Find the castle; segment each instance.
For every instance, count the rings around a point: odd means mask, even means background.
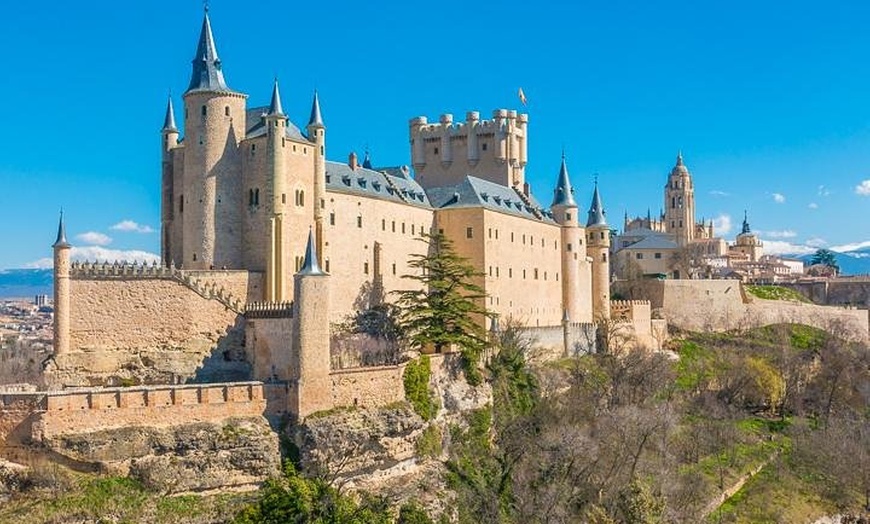
[[[610,229],[596,181],[585,223],[580,212],[563,153],[550,207],[539,204],[525,178],[529,132],[529,115],[498,108],[488,120],[471,110],[460,123],[447,113],[431,124],[425,116],[409,120],[411,162],[415,176],[408,167],[373,167],[368,152],[361,163],[353,152],[346,162],[327,161],[327,126],[316,90],[304,132],[284,112],[277,79],[273,84],[269,106],[248,107],[246,94],[230,89],[206,10],[183,104],[183,138],[170,96],[162,130],[161,266],[71,263],[62,216],[55,245],[55,357],[49,369],[54,386],[109,384],[128,379],[146,383],[256,380],[286,383],[289,413],[303,415],[351,400],[330,364],[330,325],[390,297],[391,291],[409,288],[409,258],[426,250],[425,234],[442,232],[479,273],[476,282],[485,292],[484,306],[494,317],[515,319],[566,351],[590,331],[593,322],[610,318]],[[366,379],[383,390],[395,391],[395,369],[382,369]],[[620,313],[637,326],[645,323],[630,303],[620,303]]]

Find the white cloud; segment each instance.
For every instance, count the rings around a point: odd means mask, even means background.
[[[806,240],[805,244],[810,247],[818,248],[827,245],[827,241],[818,237],[814,237]]]
[[[870,196],[870,179],[864,180],[855,187],[855,193],[862,196]]]
[[[112,242],[112,238],[102,233],[91,231],[77,235],[76,239],[86,244],[98,246],[106,246]]]
[[[786,201],[786,197],[783,194],[779,193],[774,193],[772,194],[773,200],[777,203],[783,203]]]
[[[760,235],[768,236],[768,237],[776,239],[783,238],[793,238],[797,236],[796,232],[792,230],[782,230],[778,231],[769,231],[759,232]]]
[[[845,252],[852,251],[864,248],[870,247],[870,241],[864,241],[860,242],[851,243],[837,246],[832,246],[830,249],[837,252]]]
[[[808,206],[809,209],[818,209],[818,204],[814,202],[811,202]]]
[[[127,250],[109,249],[98,246],[88,246],[84,247],[72,247],[70,255],[71,259],[75,261],[104,262],[125,261],[129,263],[135,262],[152,264],[154,262],[160,263],[160,257],[156,254],[139,250]],[[30,269],[37,268],[50,268],[54,265],[51,257],[45,257],[24,265],[24,268]]]
[[[113,230],[125,232],[148,233],[153,233],[154,229],[150,226],[138,223],[132,220],[124,220],[110,227]]]
[[[793,244],[787,241],[773,240],[763,240],[764,246],[764,252],[767,254],[775,254],[780,255],[784,254],[795,255],[801,255],[814,253],[817,249],[806,245]]]
[[[709,191],[710,195],[718,197],[726,197],[730,196],[730,193],[724,191],[718,190],[713,190]]]
[[[830,195],[831,191],[823,185],[819,185],[818,188],[817,192],[819,196],[826,197]]]
[[[726,234],[730,232],[732,227],[732,224],[730,215],[725,214],[721,214],[713,220],[714,231],[718,234]]]

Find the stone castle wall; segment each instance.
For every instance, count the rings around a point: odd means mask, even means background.
[[[613,284],[616,290],[626,296],[650,300],[653,309],[661,309],[668,323],[683,329],[699,331],[720,331],[749,328],[778,323],[800,323],[828,330],[834,329],[845,337],[866,340],[870,329],[867,310],[863,310],[805,304],[793,302],[765,300],[746,296],[739,282],[731,280],[646,280],[642,281],[623,281]]]
[[[378,407],[405,400],[403,380],[404,365],[361,368],[332,371],[330,375],[332,387],[332,401],[334,406],[345,406]]]
[[[837,279],[790,283],[780,284],[799,292],[817,304],[830,305],[851,305],[865,308],[870,307],[870,277],[847,277]]]

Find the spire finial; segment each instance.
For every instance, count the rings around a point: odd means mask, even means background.
[[[204,13],[206,13],[207,14],[209,10],[209,0],[203,0],[203,5]]]
[[[307,243],[304,262],[297,275],[325,275],[326,273],[322,271],[318,263],[316,249],[314,239],[313,228],[310,227],[308,241]]]
[[[683,166],[683,158],[681,149],[677,151],[679,152],[678,153],[676,165],[679,166]]]
[[[567,167],[565,154],[563,148],[560,170],[554,192],[554,200],[550,207],[560,206],[575,207],[577,206],[573,196],[574,191],[571,185]]]
[[[311,112],[309,121],[308,125],[310,126],[315,125],[323,127],[324,126],[320,108],[319,99],[319,95],[317,89],[315,89],[313,99]]]
[[[275,77],[273,86],[273,90],[270,105],[268,112],[268,116],[284,116],[280,97],[279,86],[277,77]]]
[[[163,131],[177,131],[176,123],[174,113],[171,91],[170,92],[168,99],[167,107],[164,122]]]
[[[742,226],[742,234],[747,234],[751,232],[750,226],[748,222],[748,213],[746,209],[744,211],[744,220]]]
[[[55,248],[67,248],[71,247],[66,238],[64,216],[63,208],[61,208],[60,213],[57,236],[55,242],[52,247]]]

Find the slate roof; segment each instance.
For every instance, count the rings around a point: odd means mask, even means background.
[[[410,178],[401,178],[370,169],[359,167],[354,171],[344,162],[326,161],[326,190],[355,194],[372,198],[404,203],[420,207],[431,207],[429,199],[422,187]]]
[[[209,16],[206,10],[195,56],[192,62],[192,72],[188,92],[197,90],[210,91],[231,91],[225,81],[222,70],[222,65],[218,55],[212,31]]]
[[[524,203],[516,191],[511,188],[468,175],[463,181],[456,185],[437,188],[430,188],[427,192],[434,208],[460,208],[483,207],[487,209],[550,223],[555,223],[551,213],[547,210],[542,208],[533,196],[529,196],[529,204]],[[540,217],[534,213],[540,213]]]
[[[622,249],[677,249],[680,247],[666,235],[655,234],[647,236],[641,240]]]
[[[598,226],[606,226],[606,214],[603,207],[600,196],[597,183],[597,181],[594,188],[593,199],[588,214],[587,227]]]
[[[572,207],[578,207],[574,199],[574,191],[571,185],[566,163],[565,156],[563,152],[560,170],[556,187],[554,191],[554,199],[551,207],[561,206]]]
[[[265,121],[263,117],[269,113],[269,106],[261,106],[263,107],[249,108],[246,112],[246,138],[253,138],[265,135],[266,131]],[[289,118],[286,123],[286,137],[300,140],[307,140],[296,125],[289,121]]]

